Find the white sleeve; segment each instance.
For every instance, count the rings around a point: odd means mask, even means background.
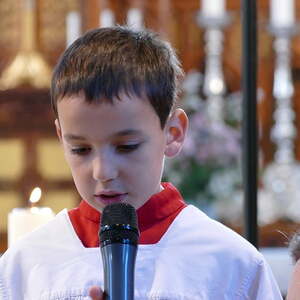
[[[282,297],[279,288],[271,270],[269,266],[262,256],[261,259],[252,273],[252,276],[249,276],[248,287],[246,290],[247,295],[247,299],[256,300],[282,300]]]
[[[4,279],[3,275],[4,277],[4,265],[3,267],[4,262],[4,258],[2,258],[4,257],[0,258],[0,299],[3,300],[8,300],[7,288],[5,286]]]
[[[7,250],[0,259],[0,300],[6,300],[23,299],[22,292],[22,287],[20,283],[21,274],[19,268],[20,262],[19,258],[12,254],[13,251]]]

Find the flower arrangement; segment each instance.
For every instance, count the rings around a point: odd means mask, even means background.
[[[241,171],[239,164],[241,152],[240,142],[241,136],[239,125],[241,116],[240,109],[241,98],[239,93],[232,94],[224,99],[225,106],[224,111],[224,122],[214,122],[210,120],[206,111],[206,102],[200,95],[200,90],[202,82],[202,75],[197,72],[190,72],[187,76],[183,84],[183,96],[181,100],[182,105],[189,117],[190,124],[184,147],[180,155],[174,160],[166,160],[165,179],[173,182],[178,187],[186,201],[199,207],[210,215],[219,219],[226,219],[232,217],[227,215],[229,211],[236,215],[237,211],[232,208],[228,210],[228,205],[233,206],[233,196],[236,192],[241,191],[242,181]],[[236,201],[241,201],[238,196]],[[235,206],[240,209],[241,205]]]

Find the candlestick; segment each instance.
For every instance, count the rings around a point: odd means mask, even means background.
[[[207,17],[214,18],[222,17],[225,11],[225,4],[224,0],[202,0],[202,14]]]
[[[225,81],[223,73],[222,61],[223,39],[223,33],[221,29],[217,29],[207,28],[205,33],[206,47],[206,55],[205,70],[203,88],[203,92],[207,99],[207,113],[211,121],[219,123],[223,123],[224,119],[224,97],[226,90]]]
[[[293,25],[295,21],[295,9],[294,0],[272,0],[271,2],[270,13],[271,25],[275,27],[288,27]]]
[[[292,75],[291,60],[291,46],[292,38],[297,34],[297,24],[292,24],[283,28],[276,25],[272,24],[270,29],[275,38],[273,44],[275,52],[275,65],[273,85],[273,95],[275,100],[274,119],[274,124],[271,130],[271,139],[275,144],[275,151],[273,161],[267,165],[262,176],[263,189],[271,196],[273,206],[277,212],[278,218],[287,218],[299,223],[300,219],[298,212],[300,208],[299,194],[300,165],[294,154],[295,149],[294,145],[297,134],[297,129],[294,123],[295,116],[293,96],[294,96],[294,87]],[[260,201],[266,201],[263,197]]]
[[[205,70],[203,86],[203,92],[207,99],[207,113],[211,121],[219,123],[223,123],[224,97],[226,90],[225,81],[223,73],[222,59],[223,43],[223,29],[230,23],[231,17],[225,10],[224,5],[224,1],[216,0],[211,1],[203,0],[202,3],[202,9],[198,16],[198,22],[200,26],[205,28],[205,52],[206,56],[205,65]]]
[[[20,208],[15,208],[9,213],[8,218],[8,245],[9,247],[17,241],[21,237],[25,234],[32,231],[39,226],[46,223],[51,220],[54,216],[53,211],[48,207],[38,207],[34,205],[39,201],[41,195],[41,191],[39,188],[35,188],[32,192],[30,198],[30,207]]]

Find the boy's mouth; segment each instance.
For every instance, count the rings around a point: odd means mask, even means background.
[[[106,205],[118,202],[124,202],[127,196],[127,193],[123,193],[107,192],[108,193],[104,192],[106,193],[102,193],[94,195],[94,198],[102,203]]]

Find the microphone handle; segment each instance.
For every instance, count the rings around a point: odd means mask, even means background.
[[[135,263],[137,250],[137,246],[129,244],[114,243],[103,246],[101,249],[104,271],[104,300],[134,300],[134,277]]]

